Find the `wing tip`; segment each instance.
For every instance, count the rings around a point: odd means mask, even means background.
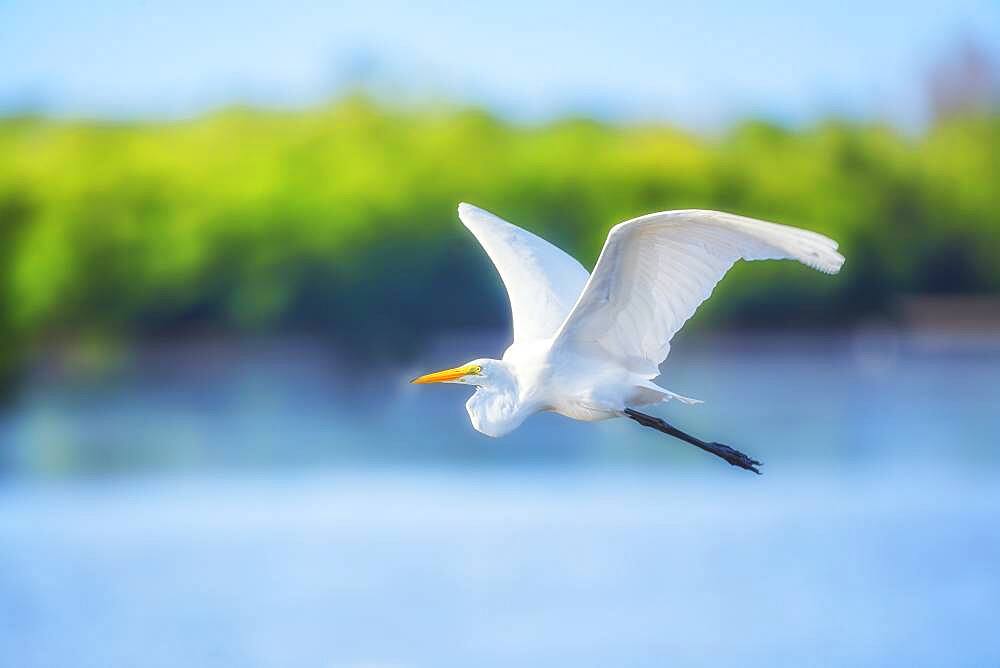
[[[462,201],[458,204],[457,208],[458,214],[460,218],[471,215],[480,215],[489,213],[483,209],[470,203]]]
[[[830,275],[838,274],[845,263],[846,259],[843,255],[835,250],[829,249],[821,254],[813,253],[815,259],[804,262],[809,266],[823,273]]]
[[[460,220],[465,226],[471,230],[478,224],[493,222],[500,220],[496,216],[485,210],[475,205],[465,202],[460,202],[457,207],[458,216]]]
[[[834,264],[832,268],[831,274],[837,274],[842,268],[846,261],[845,256],[838,252],[834,250],[835,257]]]

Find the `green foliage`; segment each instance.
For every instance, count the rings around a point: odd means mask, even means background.
[[[999,116],[950,120],[913,139],[886,127],[828,122],[798,132],[759,122],[743,123],[720,138],[708,139],[661,126],[612,126],[574,118],[542,126],[518,126],[473,109],[397,110],[383,108],[364,98],[350,98],[319,110],[283,113],[234,108],[189,122],[126,124],[11,118],[0,120],[0,327],[4,337],[0,368],[11,368],[26,342],[62,332],[107,331],[136,336],[198,326],[240,330],[312,329],[358,349],[406,352],[443,329],[505,326],[505,299],[486,260],[455,218],[456,202],[470,200],[547,237],[591,263],[610,225],[634,215],[671,208],[717,208],[814,229],[838,238],[849,261],[836,281],[779,262],[738,268],[697,322],[728,318],[746,322],[845,321],[888,310],[900,292],[992,292],[1000,289]]]

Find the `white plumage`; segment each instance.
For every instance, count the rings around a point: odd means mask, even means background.
[[[514,343],[550,338],[562,324],[579,297],[590,275],[580,263],[560,249],[541,238],[473,205],[463,203],[458,206],[459,218],[475,236],[493,262],[505,285],[511,305],[514,336]]]
[[[562,345],[597,343],[606,354],[634,372],[653,379],[659,373],[658,366],[667,358],[673,336],[711,294],[718,282],[737,260],[793,259],[826,273],[837,273],[844,262],[834,241],[816,233],[716,211],[700,210],[681,210],[649,214],[612,227],[594,271],[556,339]]]
[[[793,259],[828,274],[837,273],[845,261],[833,240],[813,232],[716,211],[682,210],[647,214],[612,227],[593,272],[590,276],[580,263],[550,243],[475,206],[459,204],[459,216],[487,252],[501,276],[510,298],[514,337],[502,360],[479,359],[456,368],[419,377],[414,382],[454,382],[478,386],[467,406],[474,428],[495,437],[516,428],[528,415],[547,409],[579,420],[598,420],[625,415],[625,409],[674,399],[695,402],[651,383],[670,350],[670,341],[737,260]]]

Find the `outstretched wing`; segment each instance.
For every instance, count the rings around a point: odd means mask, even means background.
[[[672,337],[711,294],[716,284],[737,260],[793,259],[825,273],[837,273],[845,260],[833,240],[813,232],[716,211],[702,210],[680,210],[650,214],[618,224],[611,230],[590,280],[559,332],[556,344],[608,355],[632,371],[650,378],[659,374],[658,365],[668,356]]]
[[[588,273],[579,262],[552,244],[482,209],[462,202],[458,208],[459,216],[464,225],[472,232],[486,251],[497,269],[506,288],[511,306],[515,344],[552,337],[566,318],[579,296],[588,278]]]

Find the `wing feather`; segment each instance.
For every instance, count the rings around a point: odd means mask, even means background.
[[[651,378],[659,374],[658,367],[669,353],[671,339],[713,291],[716,285],[737,260],[793,259],[825,273],[837,273],[844,261],[834,241],[818,233],[726,213],[704,210],[682,210],[650,214],[620,224],[611,229],[595,269],[557,335],[556,345],[576,346],[585,351],[597,348],[632,371]]]
[[[577,300],[589,277],[588,273],[577,260],[543,239],[471,204],[463,203],[458,206],[459,216],[464,225],[472,232],[489,256],[499,273],[507,291],[511,307],[515,344],[552,337],[563,322]]]

